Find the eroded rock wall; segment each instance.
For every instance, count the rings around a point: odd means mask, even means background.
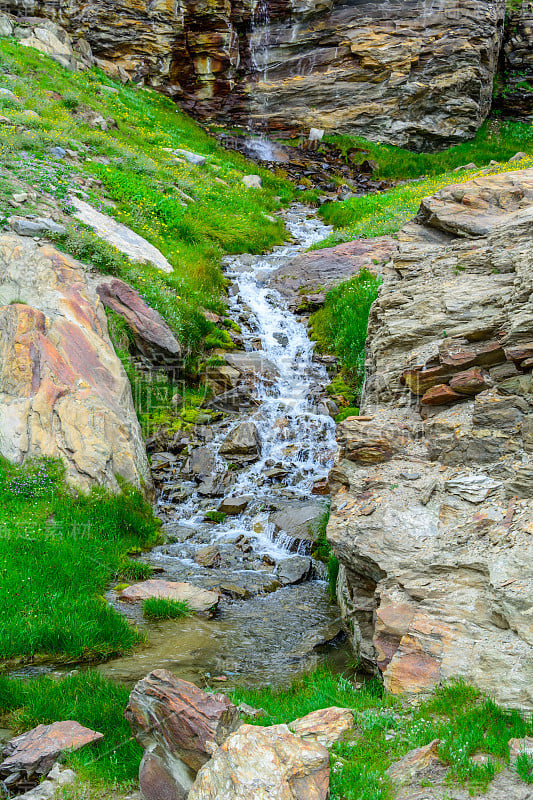
[[[341,562],[339,598],[355,650],[366,667],[382,674],[386,688],[395,693],[421,693],[450,678],[461,676],[489,692],[505,705],[533,709],[533,248],[533,169],[483,177],[469,183],[448,187],[422,203],[418,221],[404,227],[370,319],[366,386],[360,416],[338,426],[338,455],[329,479],[335,490],[327,536]]]
[[[510,5],[507,13],[503,46],[501,56],[501,70],[496,87],[496,104],[504,113],[514,117],[519,116],[530,121],[533,115],[533,2],[527,0]]]
[[[313,126],[339,133],[363,135],[370,139],[418,148],[453,143],[473,136],[489,112],[503,29],[505,0],[389,0],[338,2],[334,0],[214,0],[162,0],[135,2],[131,0],[8,0],[7,8],[15,13],[44,15],[64,25],[72,33],[86,38],[101,65],[116,75],[146,82],[175,98],[185,108],[202,118],[283,130],[302,130]]]
[[[133,406],[130,384],[108,336],[104,309],[81,264],[47,244],[13,234],[2,234],[0,238],[0,454],[13,462],[22,463],[29,457],[50,456],[64,460],[68,482],[85,490],[99,485],[115,491],[121,478],[131,484],[149,488],[151,481],[142,435]]]

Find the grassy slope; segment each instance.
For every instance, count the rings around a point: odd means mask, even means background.
[[[16,467],[0,459],[0,583],[2,590],[0,617],[0,660],[21,659],[50,655],[56,658],[81,659],[106,657],[130,648],[140,640],[137,632],[109,607],[102,596],[108,583],[115,577],[130,579],[145,576],[145,570],[136,570],[137,564],[127,559],[127,552],[154,544],[159,526],[149,506],[138,492],[125,488],[122,495],[110,496],[99,490],[85,497],[69,491],[63,482],[61,465],[51,460],[30,462],[24,467]]]
[[[11,214],[53,209],[69,213],[69,193],[78,189],[80,177],[94,182],[83,187],[95,207],[117,218],[158,247],[174,267],[173,275],[164,275],[148,265],[133,262],[73,220],[67,236],[58,241],[59,246],[103,272],[118,275],[136,288],[166,319],[189,351],[188,374],[194,376],[197,356],[209,348],[232,345],[228,335],[229,320],[218,327],[204,318],[203,309],[223,313],[224,280],[219,264],[224,253],[260,252],[284,240],[283,222],[270,216],[293,196],[290,183],[246,161],[240,154],[227,152],[169,100],[153,91],[121,86],[97,70],[73,74],[45,56],[10,39],[0,39],[0,86],[11,90],[21,102],[0,96],[0,112],[21,127],[0,125],[0,223]],[[14,191],[31,188],[40,194],[37,203],[27,202],[17,213],[7,204]],[[178,147],[208,157],[204,167],[179,162],[169,151]],[[86,123],[88,110],[116,122],[105,132]],[[261,174],[264,190],[246,189],[241,177],[251,172]],[[50,150],[57,146],[77,151],[79,159],[53,157]],[[133,374],[143,394],[142,378]],[[28,116],[27,111],[37,112],[39,118]],[[184,202],[183,193],[193,200]]]

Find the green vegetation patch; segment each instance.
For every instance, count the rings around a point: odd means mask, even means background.
[[[361,390],[364,379],[365,346],[370,308],[376,297],[381,280],[367,270],[362,270],[358,275],[328,291],[323,308],[312,316],[310,322],[312,338],[316,340],[319,351],[336,355],[342,370],[342,376],[349,385],[339,386],[338,393],[344,395],[348,405],[353,405],[355,393]],[[335,393],[335,381],[332,386]]]
[[[25,681],[0,675],[0,719],[20,733],[31,729],[39,724],[50,724],[57,721],[74,720],[87,727],[104,734],[104,740],[90,745],[67,757],[67,763],[74,768],[80,778],[110,784],[117,782],[131,782],[137,779],[142,750],[132,737],[129,724],[124,717],[129,695],[129,688],[105,679],[95,672],[88,671],[55,680],[49,677],[40,677]]]
[[[142,606],[143,614],[146,619],[153,620],[178,619],[190,616],[192,612],[187,601],[178,601],[157,597],[149,598],[144,601]]]
[[[175,270],[169,276],[148,265],[133,262],[76,221],[57,245],[101,271],[119,276],[143,294],[147,302],[160,312],[192,355],[203,350],[203,339],[216,330],[215,324],[205,321],[203,309],[221,312],[224,281],[220,265],[223,254],[245,252],[259,253],[284,239],[284,223],[271,215],[294,196],[291,182],[247,161],[239,154],[225,150],[170,100],[152,90],[120,85],[98,70],[72,73],[41,53],[5,38],[0,42],[0,60],[4,68],[0,84],[17,95],[19,103],[0,97],[0,111],[20,127],[0,125],[0,171],[19,179],[38,193],[39,199],[65,211],[71,210],[69,194],[81,192],[97,209],[116,218],[157,246]],[[193,152],[207,158],[205,166],[192,165],[173,151],[179,149]],[[241,177],[251,171],[261,176],[262,190],[245,188]],[[8,184],[0,194],[0,218],[14,212],[7,204],[10,192]],[[56,146],[71,152],[63,159],[51,153]],[[97,115],[103,118],[105,131],[90,121]],[[36,111],[38,118],[27,118],[25,110]]]
[[[531,735],[533,723],[516,711],[505,711],[474,688],[458,680],[442,687],[428,700],[415,705],[383,693],[381,685],[373,680],[359,688],[351,681],[325,667],[303,677],[286,690],[258,689],[237,689],[233,699],[265,710],[265,717],[250,720],[253,724],[264,725],[287,723],[320,708],[338,706],[353,709],[356,734],[332,746],[330,784],[332,800],[388,800],[394,797],[395,789],[387,774],[388,767],[412,749],[426,745],[435,739],[440,739],[439,756],[442,762],[449,767],[448,783],[452,786],[458,784],[467,786],[472,793],[485,790],[496,773],[508,760],[509,738]],[[471,757],[481,752],[491,756],[487,764],[477,764]]]
[[[494,115],[489,121],[485,122],[473,139],[444,150],[419,153],[395,146],[371,142],[360,137],[338,136],[329,136],[324,139],[340,147],[347,155],[354,147],[363,152],[353,152],[351,157],[355,163],[368,159],[374,161],[378,166],[373,176],[381,179],[417,179],[421,177],[436,177],[472,162],[479,168],[487,166],[491,160],[506,162],[518,152],[533,154],[533,129],[527,123],[503,120]]]
[[[2,606],[0,610],[0,659],[29,659],[47,656],[68,659],[99,659],[120,653],[133,647],[139,640],[139,633],[110,607],[102,596],[108,584],[116,577],[131,573],[126,557],[130,549],[148,547],[156,542],[159,523],[153,517],[151,508],[138,491],[125,486],[120,494],[111,495],[100,489],[84,495],[67,488],[63,478],[63,468],[58,462],[49,459],[35,460],[20,468],[0,458],[0,584],[2,588]]]

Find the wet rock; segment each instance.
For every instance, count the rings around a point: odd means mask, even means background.
[[[241,496],[227,497],[219,504],[218,511],[231,515],[237,515],[243,513],[252,499],[253,499],[251,495],[243,495]]]
[[[103,734],[91,730],[74,721],[64,721],[46,725],[40,725],[26,733],[11,739],[3,749],[3,759],[0,765],[0,774],[20,773],[46,775],[61,756],[66,753],[75,751],[89,744],[104,739]]]
[[[239,424],[225,437],[219,449],[219,454],[228,459],[237,459],[241,461],[252,461],[258,459],[261,451],[261,443],[257,426],[252,421],[247,421]]]
[[[215,592],[204,590],[185,582],[178,582],[153,579],[132,585],[122,590],[119,595],[120,599],[127,602],[140,602],[149,598],[161,598],[178,601],[185,601],[193,611],[213,613],[219,603],[219,595]]]
[[[290,550],[298,550],[303,549],[310,552],[315,541],[324,515],[324,505],[317,503],[297,502],[288,504],[270,516],[270,521],[274,527],[274,531],[278,538],[282,533],[288,537],[286,544]]]
[[[211,757],[232,731],[236,730],[241,724],[237,708],[223,695],[208,695],[192,684],[177,678],[165,670],[155,670],[136,684],[131,694],[125,716],[129,720],[136,739],[145,751],[139,774],[141,790],[145,800],[185,800],[197,772]]]
[[[279,725],[268,728],[243,724],[240,729],[231,735],[215,753],[211,761],[200,770],[189,795],[189,800],[214,800],[223,796],[225,800],[248,800],[252,797],[274,797],[278,800],[326,800],[329,794],[329,753],[322,745],[304,741],[291,733],[287,726]]]
[[[275,574],[282,585],[297,584],[302,582],[309,578],[312,568],[312,562],[309,557],[299,556],[296,556],[280,561],[276,567]]]
[[[112,310],[124,319],[133,334],[137,351],[149,364],[162,365],[173,367],[181,365],[182,356],[182,348],[170,328],[157,311],[148,306],[137,292],[121,280],[113,279],[107,282],[102,282],[97,288],[97,293],[105,307]]]
[[[207,568],[217,568],[221,566],[222,562],[222,555],[219,548],[215,545],[209,545],[209,546],[202,548],[196,553],[195,558],[196,563]]]
[[[228,353],[226,356],[227,363],[242,374],[251,373],[256,376],[268,379],[273,379],[279,377],[279,371],[275,364],[265,356],[264,352],[259,351],[253,352],[238,352]]]
[[[184,469],[185,474],[202,478],[211,476],[216,470],[216,457],[211,448],[207,446],[193,449]]]
[[[88,279],[84,266],[46,243],[42,246],[13,234],[2,234],[0,238],[0,360],[4,371],[0,372],[0,453],[16,464],[35,456],[49,456],[64,460],[68,482],[86,490],[98,485],[113,491],[118,489],[117,476],[134,485],[152,487],[142,434],[135,413],[128,379],[109,339],[104,309]]]
[[[400,760],[393,763],[389,769],[389,775],[392,781],[396,783],[404,783],[412,781],[415,778],[423,776],[424,773],[434,765],[439,763],[438,749],[441,742],[439,739],[435,739],[427,745],[410,751]]]
[[[354,719],[352,709],[335,707],[316,710],[288,724],[289,729],[295,734],[306,741],[316,742],[328,748],[338,741],[346,738],[347,734],[354,730]]]
[[[108,215],[101,213],[85,202],[73,196],[69,199],[76,209],[74,217],[95,230],[97,234],[133,260],[151,263],[162,272],[171,273],[173,269],[170,263],[157,248],[129,228]]]
[[[242,384],[230,390],[218,395],[206,405],[210,408],[218,409],[222,411],[237,412],[247,410],[258,405],[258,401],[254,398],[250,387]],[[238,379],[240,373],[233,369],[235,379]]]

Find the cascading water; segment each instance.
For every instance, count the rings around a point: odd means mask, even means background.
[[[246,144],[246,151],[250,157],[264,161],[272,161],[276,160],[273,146],[265,134],[269,100],[268,85],[269,54],[270,38],[270,15],[268,5],[268,0],[256,0],[252,8],[250,37],[249,42],[250,55],[253,73],[260,77],[262,85],[259,85],[258,99],[259,109],[250,119],[250,127],[252,131],[252,135]]]
[[[224,485],[223,496],[249,498],[244,513],[230,515],[218,524],[205,520],[208,509],[217,507],[223,497],[206,496],[203,485],[184,480],[190,495],[167,512],[172,484],[160,497],[170,543],[156,548],[149,556],[159,578],[185,581],[204,588],[218,588],[223,596],[214,619],[195,617],[150,625],[149,644],[141,653],[100,666],[106,674],[125,680],[134,680],[154,668],[167,668],[184,677],[195,681],[222,674],[234,682],[261,683],[267,680],[286,681],[321,658],[318,648],[336,637],[340,630],[338,610],[329,598],[324,565],[309,557],[310,546],[306,538],[294,540],[290,530],[276,530],[271,515],[310,509],[316,518],[324,499],[310,495],[314,483],[326,476],[335,450],[334,421],[317,406],[329,380],[324,367],[313,360],[313,348],[304,325],[291,314],[281,296],[268,286],[269,275],[330,231],[303,206],[295,206],[286,213],[286,224],[296,241],[262,256],[238,256],[226,258],[226,273],[234,281],[229,315],[240,324],[246,353],[254,365],[255,378],[250,378],[254,404],[210,426],[198,426],[202,447],[190,450],[189,461],[200,450],[211,457],[211,479]],[[252,463],[235,465],[217,453],[223,440],[242,423],[253,423],[259,432],[260,454]],[[116,605],[143,625],[140,614]]]

